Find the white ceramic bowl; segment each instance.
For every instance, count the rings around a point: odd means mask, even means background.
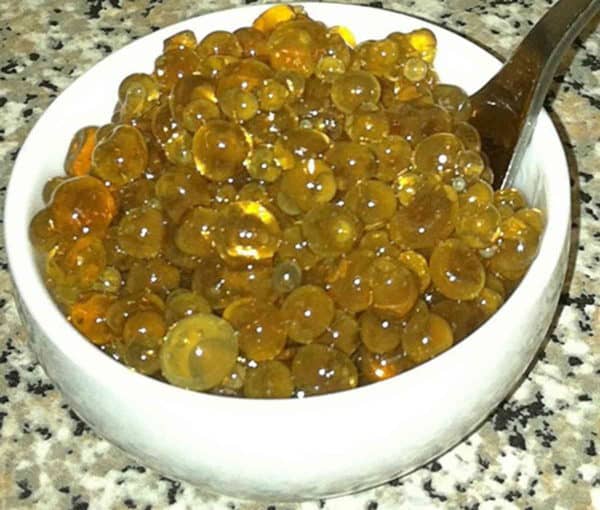
[[[565,272],[569,234],[570,199],[567,163],[557,134],[546,112],[542,114],[533,140],[528,172],[516,183],[534,204],[547,211],[547,227],[537,259],[517,290],[495,316],[463,342],[432,361],[385,382],[345,392],[300,400],[263,401],[220,397],[183,390],[134,373],[98,351],[67,323],[47,292],[35,264],[27,233],[29,220],[41,204],[40,194],[46,179],[60,172],[70,138],[80,126],[105,123],[109,119],[120,80],[134,70],[149,72],[165,37],[184,29],[193,29],[199,37],[217,29],[234,29],[250,23],[266,7],[252,6],[208,14],[174,25],[140,39],[105,59],[72,84],[46,111],[28,137],[15,164],[8,191],[5,215],[6,242],[12,275],[18,291],[21,311],[30,332],[30,343],[44,369],[76,411],[101,435],[144,463],[168,475],[232,496],[266,500],[299,500],[343,494],[378,484],[414,469],[454,445],[484,419],[518,381],[535,354],[549,327]],[[443,81],[457,83],[472,93],[499,68],[499,62],[490,54],[452,32],[408,16],[374,8],[336,4],[306,4],[308,14],[331,25],[342,23],[354,30],[358,40],[382,37],[393,31],[405,31],[424,26],[436,32],[439,42],[437,68]]]

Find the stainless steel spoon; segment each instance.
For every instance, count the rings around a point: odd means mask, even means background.
[[[495,174],[494,188],[509,187],[517,172],[521,171],[523,158],[533,132],[536,121],[561,59],[575,38],[596,13],[600,12],[600,0],[559,0],[530,31],[498,73],[472,97],[473,113],[471,121],[481,134],[483,151],[488,155]]]

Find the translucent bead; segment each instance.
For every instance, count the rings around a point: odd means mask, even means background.
[[[358,385],[358,376],[356,368],[348,356],[338,350],[318,344],[311,344],[299,349],[292,363],[292,376],[299,396],[307,396],[328,393],[350,389]]]
[[[155,62],[154,74],[160,86],[165,90],[170,90],[176,83],[180,79],[184,76],[193,74],[199,67],[200,59],[196,53],[192,49],[184,47],[185,48],[170,49],[158,57]]]
[[[361,62],[363,68],[379,76],[384,75],[387,70],[396,63],[399,57],[399,48],[397,42],[389,38],[376,41],[367,41],[359,45],[355,50]]]
[[[163,217],[160,211],[156,209],[148,207],[144,207],[131,210],[123,217],[119,223],[118,230],[118,241],[120,246],[127,254],[136,258],[151,258],[156,256],[160,251],[165,232]]]
[[[422,363],[438,355],[448,349],[453,345],[453,335],[452,330],[447,321],[434,313],[430,313],[426,331],[403,336],[403,346],[409,357],[417,363]]]
[[[250,151],[250,142],[242,129],[234,124],[219,120],[212,120],[196,131],[193,140],[193,154],[197,170],[208,179],[215,181],[222,181],[235,174],[240,168]]]
[[[292,260],[296,262],[303,271],[307,271],[315,265],[319,258],[309,247],[301,228],[299,225],[294,225],[285,229],[282,234],[282,242],[277,255],[284,260]]]
[[[224,260],[238,261],[247,261],[268,259],[272,258],[281,241],[281,231],[275,216],[267,209],[259,203],[247,201],[239,201],[227,205],[220,213],[216,224],[214,240],[217,251]]]
[[[178,129],[164,145],[164,152],[169,162],[182,167],[193,167],[194,163],[192,149],[192,136],[186,131],[182,129]]]
[[[402,327],[401,323],[388,318],[381,318],[372,311],[367,311],[361,315],[359,320],[360,336],[363,344],[373,353],[380,353],[393,352],[400,344],[402,336]]]
[[[400,249],[393,244],[390,240],[388,232],[385,230],[370,230],[364,234],[360,242],[359,247],[370,252],[376,256],[383,256],[385,255],[394,257],[398,257],[400,254]]]
[[[109,294],[117,294],[120,290],[123,282],[122,280],[122,276],[119,270],[113,267],[106,267],[100,274],[93,286],[93,290]]]
[[[106,320],[107,324],[115,334],[122,336],[124,325],[128,318],[140,311],[153,311],[161,313],[164,311],[164,302],[158,295],[146,291],[130,295],[128,294],[121,297],[112,303],[107,311]]]
[[[210,313],[211,309],[210,305],[206,299],[197,293],[187,289],[180,288],[170,292],[166,300],[165,319],[169,325],[183,318],[200,313]]]
[[[289,152],[294,156],[301,159],[314,159],[322,157],[328,149],[330,145],[330,140],[325,134],[315,129],[305,128],[297,128],[291,130],[286,133],[281,143],[282,148]]]
[[[218,215],[214,210],[202,207],[195,207],[187,212],[183,217],[181,223],[177,229],[174,240],[177,247],[184,253],[201,257],[205,257],[211,254],[213,250],[213,243],[214,231],[216,227]]]
[[[153,259],[149,261],[139,261],[134,263],[127,275],[125,286],[125,290],[132,294],[149,290],[154,293],[163,297],[171,290],[177,288],[180,284],[181,275],[179,270],[174,266],[161,259]]]
[[[500,307],[503,304],[504,300],[503,296],[499,293],[489,288],[485,287],[475,299],[476,304],[486,317],[487,318],[491,317]]]
[[[331,92],[331,98],[336,107],[344,113],[351,113],[362,106],[376,105],[380,99],[381,93],[381,87],[379,82],[373,74],[365,71],[352,71],[346,73],[335,80],[332,85]]]
[[[66,174],[72,176],[77,176],[89,174],[91,170],[92,159],[92,155],[96,142],[96,137],[97,127],[93,126],[89,126],[80,129],[76,132],[71,141],[64,164],[64,169]]]
[[[383,316],[396,317],[400,318],[406,315],[414,305],[418,297],[418,281],[413,273],[401,263],[390,257],[385,256],[376,258],[369,269],[369,280],[373,295],[373,308]]]
[[[273,271],[272,282],[273,288],[277,293],[284,294],[288,293],[300,286],[302,279],[302,271],[299,265],[294,260],[284,260],[276,265]]]
[[[221,55],[237,57],[242,57],[242,47],[234,34],[224,31],[214,31],[203,38],[198,44],[196,48],[196,52],[202,59],[213,55]]]
[[[175,222],[179,222],[184,213],[189,209],[196,206],[210,206],[211,199],[206,180],[196,172],[170,171],[161,175],[157,182],[155,187],[156,195],[160,202],[164,211]]]
[[[269,61],[272,68],[277,71],[290,71],[297,72],[303,76],[308,77],[314,72],[316,64],[315,58],[317,47],[316,42],[308,31],[290,24],[284,24],[276,28],[269,37],[268,42],[270,60]]]
[[[102,179],[111,183],[116,186],[120,186],[137,178],[144,172],[148,159],[148,150],[143,137],[137,129],[131,126],[119,125],[109,135],[98,142],[92,154],[92,173]]]
[[[464,176],[467,181],[471,182],[480,177],[485,168],[485,164],[481,156],[477,151],[465,150],[460,153],[456,161],[457,171]]]
[[[494,192],[494,202],[497,207],[508,206],[514,211],[524,208],[527,204],[525,199],[520,191],[514,188],[505,188],[507,189],[498,190]]]
[[[416,275],[419,281],[419,292],[422,293],[430,286],[431,280],[427,259],[421,254],[415,251],[407,250],[400,253],[399,257],[399,261]]]
[[[367,228],[373,228],[383,224],[393,216],[396,211],[397,202],[391,187],[377,180],[368,180],[357,184],[350,190],[346,196],[345,201],[347,207],[352,210]]]
[[[434,248],[430,260],[430,269],[432,281],[438,290],[448,298],[456,300],[467,300],[474,299],[484,287],[485,281],[485,271],[483,265],[474,251],[461,241],[454,239],[450,239],[440,243]]]
[[[524,222],[515,217],[510,217],[502,221],[500,237],[498,241],[498,249],[496,253],[490,260],[490,269],[504,278],[512,281],[519,280],[523,275],[537,254],[539,238],[539,233]]]
[[[281,310],[284,318],[288,324],[288,334],[291,339],[299,343],[310,343],[323,333],[332,322],[334,315],[334,307],[333,302],[323,289],[310,285],[305,285],[297,288],[288,295],[283,303]]]
[[[339,36],[349,48],[354,48],[356,45],[356,40],[354,35],[351,30],[347,27],[343,26],[332,26],[329,31],[330,34]]]
[[[249,58],[256,58],[262,61],[268,61],[268,53],[267,40],[264,34],[255,28],[251,27],[243,27],[233,32],[242,47],[242,56]]]
[[[279,354],[285,345],[287,329],[282,312],[272,305],[257,302],[254,298],[242,298],[231,303],[223,312],[223,318],[229,322],[237,331],[240,350],[249,359],[259,362],[272,359]]]
[[[219,108],[213,103],[205,99],[198,99],[190,102],[184,107],[181,116],[181,122],[183,127],[192,133],[195,133],[200,127],[204,126],[207,121],[220,118],[220,113]]]
[[[162,374],[169,382],[175,385],[200,391],[209,389],[217,385],[230,373],[236,362],[238,354],[238,347],[235,332],[228,322],[214,315],[200,313],[187,317],[177,322],[168,332],[161,350],[160,359]]]
[[[382,111],[361,111],[359,110],[348,117],[346,123],[346,131],[351,139],[356,142],[367,143],[375,143],[383,141],[389,135],[389,122],[386,114]]]
[[[409,143],[399,136],[389,135],[377,143],[371,146],[377,158],[377,166],[376,177],[380,180],[387,182],[391,182],[400,174],[410,168],[412,161],[412,149]]]
[[[422,140],[437,133],[450,133],[452,126],[452,116],[442,108],[436,105],[425,105],[419,106],[409,103],[403,103],[387,111],[390,124],[390,134],[402,137],[414,147],[419,144]]]
[[[491,204],[480,204],[474,203],[461,208],[456,223],[456,235],[464,241],[469,247],[480,249],[490,245],[495,242],[500,233],[500,226],[501,218],[497,208]]]
[[[461,208],[472,205],[486,205],[492,203],[494,196],[494,192],[492,188],[488,183],[481,180],[478,180],[469,186],[464,192],[459,194],[459,202]]]
[[[430,136],[419,143],[415,149],[413,160],[417,170],[424,172],[436,172],[442,174],[453,172],[459,159],[459,156],[463,148],[462,144],[457,137],[449,133],[439,133]]]
[[[401,347],[389,353],[374,353],[370,351],[365,347],[361,346],[355,359],[356,364],[361,382],[361,384],[365,384],[381,381],[390,378],[411,368],[414,366],[414,362],[406,355]]]
[[[281,187],[281,191],[293,199],[296,204],[304,211],[307,211],[316,205],[328,203],[335,196],[336,190],[335,178],[331,169],[326,163],[320,160],[309,159],[303,161],[297,166],[292,169],[285,172],[282,178]]]
[[[454,223],[458,209],[456,201],[456,194],[451,193],[447,186],[442,185],[434,179],[423,179],[414,175],[405,174],[399,179],[398,192],[399,205],[397,211],[390,221],[389,230],[391,239],[402,247],[413,249],[432,247],[439,241],[448,237],[454,229]]]
[[[306,79],[299,73],[292,71],[277,71],[274,76],[276,80],[285,85],[292,99],[298,99],[302,97],[304,93],[306,85]]]
[[[187,75],[178,80],[168,95],[168,109],[173,119],[177,122],[183,122],[183,110],[191,103],[198,100],[204,100],[214,104],[215,100],[215,90],[213,82],[209,79],[205,77],[197,75]]]
[[[259,109],[259,104],[257,98],[253,93],[241,90],[231,89],[220,95],[218,103],[225,116],[236,121],[247,121],[256,115]]]
[[[279,178],[282,169],[277,160],[272,148],[268,146],[258,146],[252,153],[251,157],[245,161],[245,166],[248,173],[253,179],[269,182],[274,182]]]
[[[61,240],[61,235],[56,229],[50,210],[46,208],[41,210],[35,214],[30,223],[29,228],[29,238],[35,249],[40,252],[46,253],[48,252],[59,244]]]
[[[466,122],[459,122],[454,125],[453,129],[453,133],[460,139],[464,146],[468,150],[477,151],[477,152],[481,150],[481,141],[480,136],[477,130],[470,124]]]
[[[375,257],[372,253],[365,250],[356,250],[346,258],[340,261],[339,266],[336,276],[331,283],[330,293],[337,305],[341,308],[351,313],[356,313],[366,310],[372,303],[373,297],[371,284],[369,274],[371,266]]]
[[[291,109],[286,106],[277,111],[265,112],[260,113],[245,123],[244,127],[251,136],[254,144],[275,144],[282,134],[298,126],[298,118]]]
[[[432,91],[435,103],[447,110],[458,122],[464,122],[469,120],[472,114],[472,108],[469,97],[466,92],[457,86],[445,84],[438,84]]]
[[[154,311],[138,311],[130,316],[126,321],[123,330],[123,340],[125,345],[120,349],[125,363],[140,372],[150,374],[157,372],[160,368],[159,357],[159,352],[163,337],[166,331],[166,325],[161,314]]]
[[[46,261],[45,272],[46,284],[60,304],[72,304],[82,291],[90,289],[106,266],[106,254],[102,242],[95,237],[87,236],[76,240],[73,244],[65,246],[58,245],[50,252]]]
[[[522,208],[515,212],[514,217],[522,221],[534,230],[539,234],[543,232],[545,221],[543,212],[538,209],[534,208]]]
[[[253,23],[252,27],[263,33],[269,33],[277,26],[282,23],[294,19],[296,16],[296,12],[292,6],[283,4],[279,4],[272,7],[263,12]]]
[[[412,47],[416,50],[422,59],[429,64],[432,64],[436,54],[437,42],[435,35],[431,30],[423,28],[410,32],[407,36],[408,41]]]
[[[334,56],[325,55],[321,57],[317,63],[315,70],[315,75],[320,79],[326,82],[331,83],[346,71],[346,65],[343,60]]]
[[[158,82],[151,76],[143,73],[135,73],[125,78],[121,83],[118,91],[120,106],[120,117],[122,121],[128,121],[134,118],[142,116],[145,112],[149,110],[152,106],[159,98],[160,94],[160,90]]]
[[[211,55],[201,61],[198,71],[198,75],[204,78],[216,83],[228,73],[233,65],[239,63],[239,58],[231,56],[219,55]]]
[[[107,187],[99,180],[91,176],[81,176],[67,179],[55,189],[49,206],[50,216],[56,230],[63,235],[85,235],[89,234],[102,235],[106,230],[116,214],[117,208],[115,201]]]
[[[429,66],[425,61],[420,58],[410,58],[404,63],[403,72],[404,77],[409,81],[413,83],[419,82],[425,79],[429,70]]]
[[[244,386],[244,396],[248,398],[286,398],[292,396],[294,389],[291,373],[288,367],[282,362],[273,360],[259,363],[257,367],[247,372],[246,380]]]
[[[269,194],[265,186],[258,182],[251,182],[246,184],[239,190],[238,195],[238,199],[242,201],[252,201],[259,202],[265,204],[269,204],[272,200],[272,198]]]
[[[89,340],[96,345],[105,345],[115,341],[115,336],[112,331],[108,326],[106,322],[107,313],[110,306],[116,299],[112,296],[100,293],[93,293],[85,296],[72,305],[70,309],[68,318],[75,328]]]
[[[485,318],[481,310],[471,301],[464,301],[444,300],[432,305],[432,312],[442,317],[450,325],[455,343],[463,339],[471,333],[482,323]]]
[[[336,177],[337,187],[342,191],[347,190],[357,182],[370,178],[375,173],[376,165],[375,155],[368,147],[352,142],[339,141],[334,143],[325,155],[325,159],[332,169]]]
[[[177,33],[171,36],[164,40],[163,45],[163,51],[165,52],[174,49],[179,49],[186,48],[195,49],[197,42],[194,32],[190,30],[185,30]]]
[[[286,85],[274,79],[267,79],[258,91],[258,102],[262,110],[267,111],[279,111],[288,101],[290,93]]]
[[[339,350],[350,356],[354,353],[360,344],[360,340],[358,323],[352,316],[338,310],[335,313],[334,320],[325,333],[324,333],[315,341],[317,342]]]
[[[308,242],[310,249],[318,255],[325,256],[337,256],[347,252],[355,245],[359,238],[362,230],[362,225],[353,213],[343,208],[338,207],[332,204],[323,204],[312,209],[304,218],[302,225],[302,231]]]

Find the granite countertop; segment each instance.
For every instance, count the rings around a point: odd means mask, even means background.
[[[600,294],[600,181],[594,177],[600,166],[600,31],[597,18],[575,43],[556,80],[547,104],[562,133],[573,176],[573,247],[568,282],[563,290],[556,322],[534,368],[521,385],[473,435],[439,459],[404,478],[353,496],[311,503],[266,505],[215,496],[136,464],[120,450],[96,436],[66,404],[33,357],[15,309],[4,247],[0,238],[0,508],[99,509],[135,508],[139,509],[182,508],[309,510],[457,508],[472,509],[552,508],[568,510],[600,509]],[[29,130],[48,104],[83,72],[112,51],[153,30],[202,13],[239,4],[237,0],[208,0],[200,3],[187,0],[26,0],[4,3],[0,13],[0,197],[2,207],[12,163]],[[443,24],[489,46],[506,56],[553,0],[399,0],[371,3],[376,6],[412,13]]]

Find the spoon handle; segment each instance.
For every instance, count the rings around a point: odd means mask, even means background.
[[[473,122],[482,134],[482,140],[496,175],[495,187],[510,185],[518,168],[521,164],[526,149],[530,141],[536,121],[561,59],[576,37],[590,20],[600,9],[600,0],[559,0],[529,32],[499,72],[472,97],[474,111]]]

